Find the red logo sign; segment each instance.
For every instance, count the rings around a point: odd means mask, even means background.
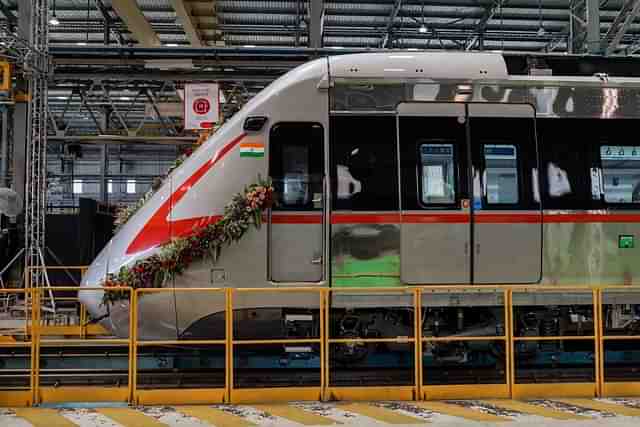
[[[204,115],[210,112],[211,106],[210,102],[207,99],[203,98],[197,98],[193,103],[193,110],[196,114],[200,115]]]

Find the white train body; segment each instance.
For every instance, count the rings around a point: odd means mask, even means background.
[[[331,115],[347,117],[351,114],[363,116],[422,116],[472,114],[475,103],[511,105],[513,114],[499,110],[479,116],[550,117],[562,118],[563,112],[579,110],[579,95],[558,110],[556,99],[558,88],[566,85],[604,90],[597,78],[548,79],[510,76],[501,54],[391,52],[338,56],[318,59],[296,68],[274,82],[254,98],[168,177],[160,189],[119,231],[93,262],[82,281],[82,287],[101,287],[106,276],[155,253],[173,237],[185,236],[196,226],[215,221],[233,195],[258,178],[269,176],[270,132],[278,123],[313,123],[322,131],[323,177],[330,178]],[[439,253],[459,240],[461,222],[445,221],[436,227],[416,220],[413,229],[401,230],[404,220],[383,220],[379,229],[366,227],[372,222],[348,219],[349,212],[338,212],[330,204],[332,190],[345,199],[362,190],[360,182],[343,165],[337,167],[337,182],[332,186],[326,178],[320,194],[306,194],[302,197],[321,199],[321,206],[314,210],[273,213],[273,221],[258,230],[250,230],[241,241],[224,248],[215,265],[208,259],[196,263],[165,287],[259,287],[330,286],[335,269],[334,238],[345,224],[353,225],[352,235],[384,232],[386,226],[404,242],[408,232],[437,243]],[[638,272],[624,267],[612,274],[597,270],[568,274],[563,255],[580,224],[563,222],[543,223],[541,203],[532,196],[530,206],[509,213],[527,217],[521,224],[509,226],[526,238],[523,249],[503,238],[498,228],[484,230],[496,236],[495,246],[506,245],[513,255],[512,267],[505,265],[506,279],[495,283],[558,283],[569,282],[594,283],[606,280],[622,284]],[[224,310],[223,295],[213,293],[164,292],[144,295],[139,302],[140,337],[157,339],[180,337],[197,322]],[[410,244],[399,243],[399,284],[484,283],[474,279],[483,269],[477,266],[474,273],[468,273],[468,262],[451,254],[444,263],[425,260],[423,271],[410,250],[422,251],[419,240]],[[338,106],[331,92],[340,84],[382,86],[390,82],[411,82],[413,91],[383,111],[364,111]],[[297,293],[256,294],[239,296],[234,303],[236,309],[318,305],[315,296]],[[113,303],[103,323],[117,334],[128,335],[128,303]],[[591,241],[595,248],[608,238],[618,238],[621,219],[608,228],[607,224],[581,232],[585,248]],[[83,291],[79,296],[94,318],[106,315],[107,307],[101,304],[102,291]],[[265,157],[240,157],[240,146],[244,143],[265,144]],[[444,210],[438,215],[468,215],[470,197],[460,196],[454,209]],[[243,128],[246,118],[266,116],[266,124],[258,131],[248,131]],[[511,91],[526,91],[526,102],[510,102]],[[369,303],[359,302],[360,306],[376,307],[384,303],[372,295]],[[401,207],[385,216],[419,214]],[[448,99],[442,99],[441,90],[444,86],[457,88]],[[421,110],[423,104],[435,101],[449,106]],[[589,253],[603,263],[608,255],[591,248]],[[486,99],[493,87],[505,96],[501,99]],[[536,274],[509,273],[510,269],[529,269]],[[303,170],[296,178],[303,181],[308,178]],[[468,243],[460,241],[460,248],[468,252]],[[540,254],[538,258],[526,259],[529,253]],[[536,176],[530,192],[539,187]],[[620,85],[630,86],[631,82],[620,79]],[[552,234],[556,243],[547,243]],[[531,170],[545,170],[533,165]],[[502,210],[491,215],[505,215]],[[442,274],[435,272],[441,264]]]

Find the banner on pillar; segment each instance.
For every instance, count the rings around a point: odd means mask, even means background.
[[[184,107],[185,129],[211,129],[215,123],[219,121],[219,87],[217,83],[209,83],[205,84],[185,84]]]

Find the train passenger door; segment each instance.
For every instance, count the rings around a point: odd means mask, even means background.
[[[323,127],[317,123],[289,123],[276,123],[270,130],[269,143],[269,173],[274,185],[276,201],[269,218],[269,280],[276,282],[319,282],[323,279],[324,251],[323,241],[325,205]]]
[[[531,105],[483,104],[468,104],[468,121],[473,173],[472,240],[474,249],[471,255],[473,266],[473,282],[478,284],[509,283],[534,283],[540,281],[542,272],[542,215],[537,182],[537,152],[535,130],[535,111]]]
[[[433,284],[472,283],[470,257],[471,233],[468,181],[468,161],[466,111],[464,104],[445,103],[407,103],[398,106],[398,124],[401,190],[401,281],[410,284]]]
[[[476,283],[480,284],[521,283],[537,283],[541,277],[542,255],[542,214],[537,187],[537,151],[535,133],[535,112],[529,105],[440,103],[407,103],[398,105],[398,124],[401,190],[401,281],[410,284]]]

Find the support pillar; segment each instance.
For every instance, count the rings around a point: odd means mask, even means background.
[[[8,127],[9,126],[8,119],[9,114],[8,109],[5,107],[0,109],[1,122],[0,147],[0,187],[8,187],[9,183],[8,170],[9,136]]]
[[[587,23],[586,28],[587,35],[586,36],[586,51],[590,54],[599,54],[601,46],[600,37],[600,27],[599,4],[600,0],[586,0],[586,19]]]
[[[25,188],[26,154],[28,127],[27,119],[28,117],[28,102],[15,103],[13,114],[13,166],[12,189],[19,195],[22,200],[25,200]],[[32,43],[32,9],[30,1],[17,1],[18,13],[18,36]]]
[[[322,48],[322,20],[324,13],[324,0],[314,0],[309,2],[309,48]]]

